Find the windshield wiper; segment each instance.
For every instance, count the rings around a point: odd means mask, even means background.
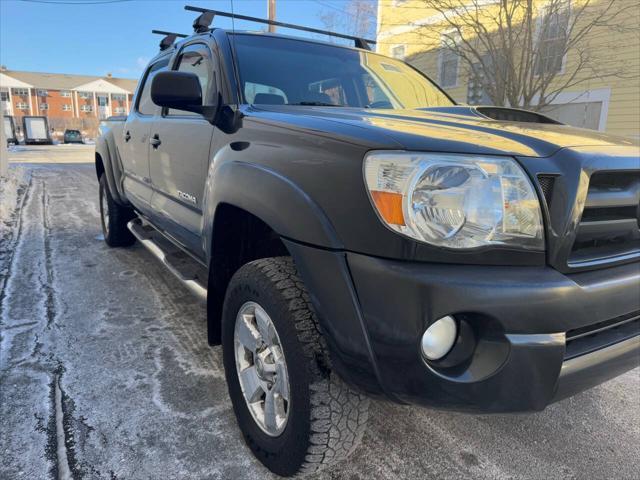
[[[336,107],[344,107],[344,105],[334,104],[323,102],[305,101],[301,101],[303,102],[294,103],[290,103],[287,105],[306,106],[317,106]]]

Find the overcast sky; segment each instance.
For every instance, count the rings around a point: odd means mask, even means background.
[[[184,10],[184,5],[206,6],[214,9],[231,11],[231,0],[0,0],[0,64],[14,70],[100,75],[111,73],[115,76],[137,78],[149,59],[156,54],[160,37],[149,33],[153,28],[189,33],[195,14]],[[340,15],[347,15],[345,1],[337,0],[277,0],[277,20],[325,28],[319,17],[322,12],[335,12]],[[267,0],[234,0],[235,13],[266,18]],[[264,28],[244,22],[236,22],[236,29],[255,30]],[[230,20],[221,18],[213,23],[224,28],[231,28]],[[282,30],[283,33],[322,38],[315,35]],[[88,4],[100,1],[113,3]]]

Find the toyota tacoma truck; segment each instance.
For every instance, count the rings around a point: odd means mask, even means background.
[[[313,472],[348,456],[363,436],[370,397],[451,410],[479,412],[532,412],[637,367],[640,357],[640,161],[639,146],[631,140],[564,125],[537,113],[508,108],[459,106],[432,81],[404,62],[368,50],[281,35],[210,28],[204,10],[193,33],[174,44],[175,35],[169,35],[141,78],[130,115],[104,122],[95,157],[104,240],[113,248],[140,242],[207,306],[208,342],[221,345],[230,398],[247,445],[270,470],[284,476]]]

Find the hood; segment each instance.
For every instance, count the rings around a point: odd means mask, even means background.
[[[360,129],[368,130],[367,137],[373,134],[378,140],[386,138],[390,148],[423,151],[482,154],[497,154],[530,157],[549,157],[562,148],[591,146],[596,148],[615,146],[637,146],[636,142],[625,138],[555,123],[536,123],[493,120],[472,107],[463,106],[414,110],[385,110],[333,107],[271,106],[252,107],[254,113],[263,112],[277,121],[296,124],[296,118],[302,116],[319,120],[315,128],[321,127],[323,121],[341,124],[355,128],[349,129],[352,136]]]

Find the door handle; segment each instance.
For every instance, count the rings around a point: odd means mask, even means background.
[[[124,136],[125,143],[126,142],[128,142],[131,138],[130,132],[128,131],[127,131]]]
[[[154,149],[157,149],[161,144],[162,143],[160,139],[158,134],[156,134],[151,138],[150,143]]]

